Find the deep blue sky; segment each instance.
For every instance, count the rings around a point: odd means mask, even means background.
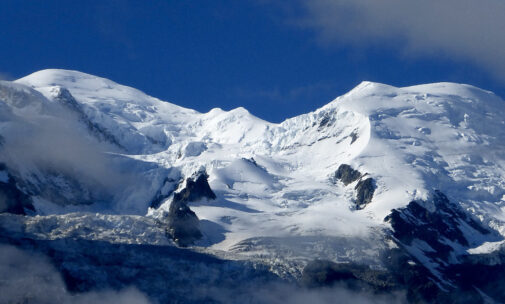
[[[161,99],[204,112],[214,107],[229,109],[242,106],[261,118],[275,122],[316,109],[351,89],[365,79],[400,86],[442,81],[469,83],[495,92],[505,97],[505,86],[477,65],[466,64],[467,60],[451,60],[452,56],[436,52],[421,56],[406,56],[389,44],[357,45],[335,41],[327,44],[319,42],[314,28],[299,26],[293,21],[301,8],[293,0],[290,8],[272,4],[268,1],[237,1],[233,0],[189,1],[2,1],[0,12],[0,73],[5,78],[15,79],[39,70],[49,68],[73,69],[108,78],[122,84],[132,86]]]

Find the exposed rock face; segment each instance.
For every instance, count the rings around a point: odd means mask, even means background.
[[[9,174],[5,165],[0,163],[0,176],[1,174],[0,183],[0,213],[4,212],[25,215],[31,213],[35,211],[30,197],[18,189],[17,185],[14,178]]]
[[[190,178],[186,179],[186,186],[183,190],[179,192],[174,194],[174,200],[180,200],[186,202],[196,201],[203,198],[212,199],[216,199],[216,195],[211,189],[208,183],[208,174],[204,171],[200,171]]]
[[[357,132],[353,131],[353,133],[351,133],[351,140],[350,144],[352,145],[359,137]]]
[[[363,209],[368,204],[372,201],[373,196],[376,186],[375,187],[375,182],[372,178],[368,178],[363,180],[363,179],[358,182],[355,188],[357,192],[356,201],[356,209]]]
[[[335,173],[335,177],[336,179],[341,181],[344,185],[347,185],[361,178],[361,174],[359,171],[355,170],[350,166],[346,164],[341,164]]]
[[[167,232],[176,243],[181,246],[187,246],[193,244],[194,242],[202,237],[199,227],[199,220],[195,213],[187,206],[188,202],[199,200],[203,198],[211,199],[215,199],[216,196],[208,184],[208,174],[204,171],[200,171],[191,178],[186,179],[186,187],[182,190],[174,194],[167,217],[168,223]]]
[[[359,210],[365,208],[372,200],[374,192],[376,187],[374,179],[370,177],[365,179],[362,179],[367,175],[361,173],[350,166],[346,164],[341,164],[335,173],[334,178],[342,182],[346,186],[358,180],[359,180],[355,187],[356,193],[356,209]]]
[[[466,227],[468,231],[472,231],[476,234],[489,234],[490,232],[474,220],[470,218],[457,206],[449,201],[447,197],[440,191],[435,191],[430,202],[424,202],[414,201],[410,202],[406,208],[398,210],[394,209],[391,214],[386,217],[385,221],[391,223],[394,232],[393,235],[402,243],[410,246],[415,239],[426,242],[436,252],[430,253],[428,251],[427,255],[433,255],[433,258],[448,258],[452,248],[444,239],[467,247],[469,243],[460,227]],[[433,204],[433,208],[427,209],[425,204]]]
[[[169,212],[167,216],[168,220],[168,225],[167,232],[174,241],[179,245],[184,247],[193,244],[194,242],[202,237],[199,227],[199,220],[195,213],[193,212],[183,200],[178,200],[175,197],[170,206]]]
[[[460,207],[453,203],[440,191],[435,191],[431,199],[427,201],[411,201],[405,208],[392,210],[391,214],[384,219],[393,227],[392,235],[400,248],[395,251],[402,252],[403,258],[408,257],[418,265],[417,274],[413,276],[409,274],[410,264],[394,262],[394,258],[387,268],[397,275],[399,281],[405,280],[410,295],[429,303],[487,303],[482,296],[482,292],[496,300],[502,301],[505,297],[505,293],[501,287],[505,280],[505,267],[503,263],[505,256],[500,250],[491,254],[469,255],[462,251],[457,252],[456,248],[467,248],[472,245],[469,236],[476,239],[489,240],[495,240],[491,229],[483,227],[480,223],[468,216]],[[431,262],[419,262],[420,258]],[[429,270],[425,265],[432,265]]]

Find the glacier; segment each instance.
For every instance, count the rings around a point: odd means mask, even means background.
[[[48,255],[62,274],[70,291],[83,292],[105,286],[134,285],[154,301],[207,302],[209,295],[202,291],[193,298],[190,290],[200,283],[212,290],[212,282],[222,280],[226,290],[232,294],[236,284],[257,280],[260,286],[291,284],[325,285],[346,282],[346,289],[385,294],[406,293],[399,301],[472,303],[505,300],[505,295],[497,282],[504,283],[505,255],[505,102],[493,93],[469,85],[450,83],[437,83],[400,88],[367,81],[315,111],[276,123],[265,122],[242,108],[225,111],[216,107],[205,114],[148,96],[139,90],[79,71],[42,70],[15,81],[0,81],[0,230],[2,243]],[[171,236],[175,216],[197,219],[198,237],[187,244]],[[203,186],[194,187],[200,171],[214,196],[194,194]],[[113,266],[102,254],[118,255],[128,266]],[[154,275],[127,276],[131,268],[153,270]],[[152,280],[178,284],[178,289],[166,290]],[[489,278],[475,278],[470,274],[484,268]],[[193,274],[180,279],[173,278],[182,270]],[[177,203],[189,210],[176,213],[173,207]],[[321,282],[316,278],[322,271],[328,277]],[[162,264],[172,269],[165,275],[160,268]],[[250,295],[257,302],[268,300]],[[343,171],[352,178],[342,179]],[[227,300],[211,298],[218,303]],[[98,272],[102,277],[93,281]]]

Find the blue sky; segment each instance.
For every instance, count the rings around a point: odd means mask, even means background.
[[[0,13],[0,78],[15,79],[45,68],[74,69],[108,78],[119,83],[135,87],[155,97],[204,112],[218,106],[227,110],[242,106],[261,118],[275,122],[316,109],[351,89],[364,79],[399,86],[445,81],[473,84],[505,97],[505,62],[501,51],[505,46],[504,7],[499,0],[472,1],[468,0],[426,0],[421,6],[414,0],[355,0],[271,1],[267,0],[161,1],[38,1],[4,0]]]

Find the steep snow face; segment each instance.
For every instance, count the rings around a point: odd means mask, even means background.
[[[64,87],[79,105],[89,122],[119,143],[116,152],[147,165],[150,171],[139,164],[135,172],[157,180],[141,195],[135,196],[132,183],[127,196],[119,190],[113,196],[129,203],[118,206],[114,213],[145,212],[156,217],[169,210],[170,197],[156,210],[146,210],[150,200],[163,185],[163,174],[169,175],[175,188],[178,181],[205,167],[209,175],[210,184],[218,198],[214,201],[191,202],[190,206],[200,219],[204,238],[199,245],[228,250],[242,240],[255,237],[332,236],[367,236],[371,232],[387,227],[383,220],[393,209],[405,207],[412,200],[428,201],[432,192],[438,189],[469,212],[505,235],[503,207],[505,175],[504,166],[505,102],[493,94],[467,85],[443,83],[401,88],[366,82],[318,110],[275,124],[261,120],[242,108],[229,111],[214,109],[207,113],[200,113],[158,100],[134,89],[117,84],[109,80],[78,72],[59,70],[43,70],[8,84],[31,93],[42,104],[56,102]],[[373,179],[376,188],[371,202],[360,211],[355,208],[357,181],[346,186],[332,178],[341,164],[346,164]],[[13,103],[18,102],[14,95],[3,94],[1,99]]]
[[[20,79],[15,82],[35,88],[50,99],[54,98],[55,87],[63,87],[69,90],[74,97],[82,104],[85,112],[91,120],[99,124],[115,136],[120,143],[131,153],[144,153],[162,150],[166,148],[181,135],[184,136],[187,129],[183,127],[185,123],[190,123],[197,112],[164,102],[149,96],[138,90],[118,84],[110,80],[75,71],[55,70],[43,70]]]
[[[369,117],[371,136],[367,146],[354,161],[357,167],[377,177],[380,190],[368,210],[382,216],[384,211],[399,207],[408,199],[426,199],[427,194],[435,189],[445,192],[451,199],[461,203],[464,207],[469,208],[479,216],[492,215],[500,217],[502,212],[498,208],[503,205],[504,185],[504,161],[503,154],[505,130],[504,126],[505,102],[493,94],[470,86],[445,83],[417,86],[399,89],[372,83],[363,83],[354,90],[325,107],[346,108]]]

